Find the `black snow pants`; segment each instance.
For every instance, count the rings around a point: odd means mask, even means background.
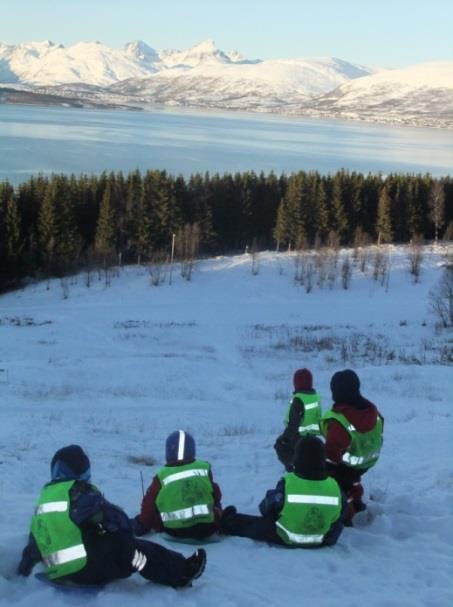
[[[228,516],[222,524],[222,531],[227,535],[245,537],[256,540],[284,546],[291,547],[282,540],[276,532],[276,524],[273,518],[268,516],[264,517],[236,513]],[[343,527],[342,517],[340,517],[331,527],[324,537],[322,546],[334,545],[337,541]]]
[[[103,584],[121,578],[127,578],[136,571],[145,578],[155,583],[177,587],[183,583],[186,570],[185,565],[186,560],[182,554],[169,550],[162,546],[153,542],[137,539],[129,533],[119,531],[112,533],[107,533],[89,538],[83,537],[87,553],[87,563],[83,569],[66,577],[72,581],[81,584]]]

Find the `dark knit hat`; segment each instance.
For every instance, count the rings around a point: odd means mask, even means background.
[[[196,451],[195,440],[190,434],[182,430],[178,430],[168,436],[166,442],[166,459],[167,463],[176,463],[184,461],[190,461],[195,459]]]
[[[348,404],[354,406],[360,406],[362,402],[362,397],[360,393],[360,380],[356,373],[353,370],[347,369],[342,371],[337,372],[332,376],[330,384],[333,399],[335,403]]]
[[[70,445],[57,451],[54,455],[51,462],[51,477],[53,481],[60,480],[89,480],[91,476],[90,466],[90,462],[88,457],[79,445]]]
[[[307,436],[300,438],[295,447],[294,460],[294,467],[296,474],[310,480],[321,480],[326,478],[325,451],[325,446],[321,439],[315,436]]]
[[[294,391],[299,392],[311,391],[313,388],[313,381],[312,374],[307,368],[303,368],[297,370],[294,374],[293,380],[294,386]]]

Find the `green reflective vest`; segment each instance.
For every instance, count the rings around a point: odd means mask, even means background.
[[[377,462],[383,442],[383,419],[378,415],[376,424],[373,429],[368,432],[359,432],[347,419],[343,414],[335,412],[331,410],[324,415],[321,421],[321,428],[324,434],[327,434],[328,421],[331,419],[338,421],[351,437],[351,442],[347,451],[343,454],[342,463],[352,468],[363,469],[369,469]]]
[[[301,417],[298,430],[300,436],[311,435],[320,435],[321,433],[319,423],[322,415],[320,397],[318,393],[309,394],[301,392],[296,392],[290,401],[285,418],[285,425],[287,426],[289,422],[289,416],[292,402],[295,397],[299,399],[304,404],[304,415]]]
[[[42,489],[31,524],[31,532],[36,542],[47,570],[47,575],[52,579],[57,578],[77,572],[85,566],[87,560],[87,556],[80,529],[72,521],[69,516],[70,502],[69,492],[75,481],[64,481],[45,485]]]
[[[321,545],[325,535],[329,530],[332,524],[340,517],[342,509],[341,491],[336,481],[330,477],[317,481],[303,479],[292,473],[284,475],[285,485],[284,505],[276,524],[276,531],[280,538],[287,544],[295,546],[306,547]]]
[[[210,463],[201,460],[197,460],[189,464],[178,466],[166,466],[158,472],[161,488],[156,499],[156,503],[164,528],[187,528],[199,523],[212,523],[214,519],[214,492],[210,476]]]

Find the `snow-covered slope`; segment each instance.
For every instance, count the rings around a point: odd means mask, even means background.
[[[167,85],[176,79],[175,91],[181,90],[180,82],[186,75],[188,82],[185,88],[190,90],[198,80],[205,93],[208,88],[210,98],[217,99],[227,92],[239,96],[244,85],[249,88],[254,84],[264,87],[263,95],[281,87],[285,93],[290,90],[292,85],[306,97],[326,92],[347,81],[370,73],[370,69],[336,59],[272,61],[246,60],[235,51],[227,53],[217,49],[213,40],[207,40],[187,50],[166,50],[158,52],[141,41],[130,42],[123,50],[114,50],[98,42],[92,43],[81,42],[67,48],[50,42],[22,44],[17,46],[0,44],[0,82],[6,83],[19,82],[26,84],[43,86],[87,84],[103,87],[127,80],[132,82],[123,86],[125,92],[131,93],[138,87],[158,88],[160,84],[140,84],[141,79],[152,78],[157,71]],[[171,101],[172,89],[170,85],[167,101]],[[209,81],[209,88],[203,85]]]
[[[374,607],[452,607],[453,533],[451,448],[453,387],[447,357],[451,350],[451,333],[437,332],[429,308],[428,293],[439,280],[442,251],[425,249],[420,283],[414,285],[407,270],[407,249],[389,248],[390,281],[383,286],[373,280],[370,260],[365,275],[355,266],[350,289],[344,290],[337,280],[332,289],[315,286],[309,295],[294,279],[295,267],[293,254],[259,253],[257,275],[251,274],[251,255],[202,261],[189,283],[173,272],[173,286],[152,287],[146,267],[123,268],[109,287],[96,276],[88,289],[83,274],[64,282],[39,283],[0,297],[0,483],[2,506],[0,517],[0,606],[95,604],[99,607],[190,607],[249,607],[305,605],[320,607]],[[187,590],[179,591],[147,584],[138,576],[109,585],[93,600],[58,593],[32,578],[17,578],[14,573],[39,490],[49,476],[49,460],[56,449],[69,443],[81,443],[92,459],[93,480],[109,499],[136,515],[141,499],[140,470],[147,485],[163,461],[165,436],[181,427],[195,434],[199,456],[212,462],[214,475],[223,492],[223,505],[235,504],[240,511],[255,514],[267,488],[274,487],[283,472],[272,446],[282,427],[295,368],[310,366],[325,409],[331,406],[329,384],[333,371],[351,367],[360,375],[363,394],[376,403],[385,418],[385,442],[379,463],[363,477],[372,520],[344,530],[336,547],[316,550],[291,550],[231,537],[209,546],[207,572]],[[160,535],[145,537],[188,555],[194,547],[166,542]]]
[[[122,50],[116,50],[98,42],[81,42],[66,48],[48,41],[14,45],[0,44],[0,85],[26,86],[33,93],[76,99],[81,103],[93,104],[148,107],[156,104],[323,116],[442,126],[453,126],[453,62],[440,62],[420,65],[400,70],[379,70],[333,58],[262,60],[248,60],[235,51],[225,52],[217,48],[213,40],[209,39],[186,50],[156,50],[142,41],[129,42]],[[24,95],[25,103],[30,98]]]
[[[128,96],[140,96],[142,100],[148,103],[156,102],[166,104],[268,111],[284,111],[311,98],[331,90],[343,83],[370,73],[365,68],[351,64],[335,58],[304,60],[271,60],[253,63],[244,61],[232,62],[224,54],[221,58],[211,53],[208,59],[201,60],[189,70],[185,64],[177,64],[170,70],[163,70],[149,78],[143,79],[132,79],[112,86],[110,90]]]
[[[354,117],[386,121],[402,121],[412,122],[414,118],[436,121],[453,120],[453,60],[420,64],[403,69],[382,71],[344,84],[335,90],[316,100],[313,109],[317,112],[346,117]]]
[[[51,85],[79,83],[101,86],[106,86],[118,81],[132,77],[144,77],[154,70],[152,64],[132,55],[130,50],[122,51],[112,49],[98,42],[81,42],[66,48],[48,41],[43,43],[32,43],[15,46],[0,45],[0,59],[8,68],[13,77],[3,81],[7,83],[17,81],[25,84],[38,85]]]

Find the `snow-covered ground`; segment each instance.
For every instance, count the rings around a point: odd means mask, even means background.
[[[98,277],[88,289],[84,273],[68,281],[65,300],[60,280],[37,284],[0,297],[0,488],[0,605],[22,606],[92,604],[101,607],[154,605],[213,606],[303,605],[317,607],[450,607],[453,603],[452,367],[441,363],[452,354],[452,333],[436,331],[427,296],[440,277],[443,251],[426,248],[420,284],[413,284],[407,269],[407,250],[391,249],[390,279],[382,284],[356,266],[348,291],[337,281],[332,290],[315,286],[311,293],[294,281],[295,265],[292,254],[260,253],[257,275],[253,275],[250,255],[201,261],[189,283],[173,272],[173,283],[152,287],[147,268],[124,267],[108,286]],[[271,447],[282,425],[294,370],[303,365],[312,369],[326,409],[330,405],[329,382],[333,371],[352,366],[359,374],[364,394],[378,405],[385,418],[385,442],[380,462],[363,478],[374,519],[366,525],[345,529],[336,547],[316,550],[291,550],[233,537],[208,546],[208,567],[191,589],[179,591],[147,584],[138,576],[113,584],[91,599],[62,595],[33,578],[18,578],[14,574],[40,487],[48,479],[50,458],[56,449],[70,443],[81,443],[92,459],[93,479],[111,501],[120,504],[133,516],[141,501],[140,470],[148,483],[164,459],[164,442],[168,433],[181,427],[195,434],[199,456],[210,460],[226,505],[235,504],[241,512],[254,513],[266,489],[274,486],[283,471]],[[190,546],[181,545],[181,553],[190,554]],[[164,543],[158,535],[149,538]]]

